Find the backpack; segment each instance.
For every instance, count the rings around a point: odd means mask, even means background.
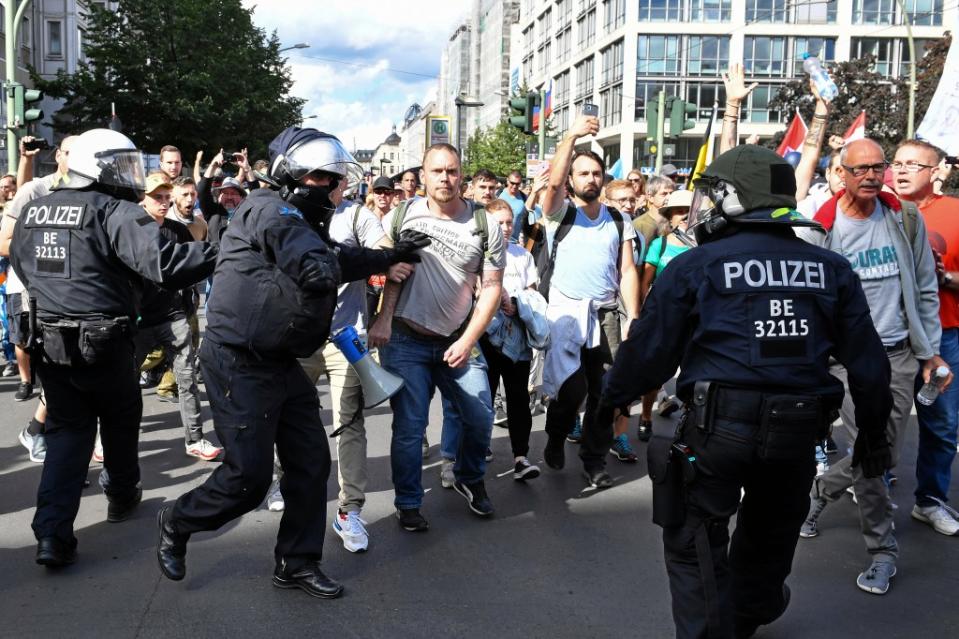
[[[911,242],[910,248],[916,239],[919,213],[917,205],[910,201],[900,200],[902,211],[902,223],[904,231]]]
[[[475,226],[474,234],[479,236],[481,240],[481,247],[483,258],[480,262],[477,273],[482,273],[483,265],[485,261],[489,259],[489,228],[485,208],[473,201],[468,201],[472,208],[472,212]],[[394,212],[391,224],[390,237],[394,242],[398,239],[408,208],[413,199],[408,199],[400,203]]]
[[[540,280],[538,291],[548,301],[551,278],[555,264],[559,243],[568,235],[574,224],[577,212],[577,208],[572,202],[568,202],[564,215],[553,237],[551,248],[547,241],[545,226],[542,222],[538,221],[533,225],[527,238],[526,249],[532,254]],[[611,215],[618,232],[620,244],[622,244],[624,233],[624,223],[622,214],[615,208],[607,207]],[[617,264],[618,266],[621,253],[617,253]]]

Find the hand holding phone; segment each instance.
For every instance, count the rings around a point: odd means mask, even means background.
[[[584,103],[582,109],[582,115],[594,117],[598,117],[599,113],[598,105],[590,103]]]

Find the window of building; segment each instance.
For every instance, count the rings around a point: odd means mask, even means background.
[[[532,25],[523,31],[524,46],[524,50],[528,51],[532,50],[533,46],[534,32]]]
[[[594,10],[588,13],[577,22],[578,34],[578,46],[584,48],[592,45],[595,40],[596,30],[596,11]]]
[[[792,23],[799,24],[823,24],[836,22],[837,4],[837,0],[794,0],[790,3],[793,14]]]
[[[780,85],[770,84],[762,84],[752,91],[747,99],[746,107],[743,112],[743,120],[756,123],[777,123],[782,122],[782,113],[778,110],[771,109],[769,105],[780,89]]]
[[[47,22],[47,30],[46,55],[52,57],[63,57],[63,36],[62,32],[63,22],[52,20]]]
[[[603,5],[604,27],[604,32],[608,34],[625,24],[626,0],[604,0]]]
[[[767,22],[786,22],[787,18],[787,0],[746,0],[746,23]]]
[[[601,86],[605,86],[622,80],[623,76],[623,66],[624,42],[621,40],[606,48],[601,52],[602,58],[602,73]]]
[[[562,62],[568,59],[571,55],[572,33],[572,27],[566,29],[556,36],[557,61]]]
[[[870,55],[875,57],[874,70],[881,75],[892,78],[893,74],[893,66],[894,58],[893,51],[895,43],[894,39],[882,38],[853,38],[851,46],[851,58],[853,59],[865,57]]]
[[[912,25],[935,26],[942,25],[943,0],[904,0],[906,14],[909,20]],[[919,55],[918,48],[917,49],[917,56]]]
[[[786,70],[786,37],[748,36],[744,38],[744,67],[747,75],[782,76]]]
[[[601,125],[605,127],[617,125],[622,121],[622,85],[618,84],[600,93],[600,111]]]
[[[908,77],[911,61],[910,59],[908,41],[904,39],[899,41],[900,56],[899,77]],[[926,39],[915,39],[914,44],[917,59],[922,59],[926,53],[926,45],[933,41]]]
[[[31,26],[29,18],[24,17],[20,29],[20,36],[21,46],[27,48],[31,48],[32,36]]]
[[[635,92],[634,115],[634,120],[647,120],[646,112],[648,108],[657,108],[657,97],[659,92],[665,90],[667,96],[675,96],[679,94],[679,82],[645,81],[637,80]]]
[[[679,75],[680,67],[680,57],[679,53],[680,35],[639,35],[637,49],[637,76],[656,75]]]
[[[569,90],[570,86],[570,74],[568,70],[558,76],[554,79],[553,92],[552,98],[555,104],[564,104],[569,100],[570,96]]]
[[[697,105],[698,109],[696,115],[692,117],[706,121],[711,117],[714,104],[718,102],[720,109],[725,103],[725,86],[721,83],[709,83],[691,82],[686,84],[685,99],[686,101]]]
[[[569,116],[570,110],[567,106],[563,108],[554,110],[553,117],[553,122],[558,135],[560,135],[566,131],[569,127]]]
[[[576,76],[576,100],[585,97],[589,99],[592,95],[594,87],[594,57],[591,56],[575,66]]]
[[[690,0],[690,20],[700,22],[726,22],[731,20],[732,6],[732,0]]]
[[[853,24],[892,24],[896,9],[897,0],[854,0],[853,13]]]
[[[718,76],[721,70],[727,67],[729,59],[729,46],[730,38],[726,36],[691,36],[688,39],[686,68],[689,75],[701,75]]]
[[[552,36],[552,10],[548,9],[538,18],[539,34],[539,39],[543,39]]]
[[[678,21],[682,19],[682,10],[683,0],[639,0],[639,21]]]
[[[577,0],[577,15],[581,14],[586,11],[594,7],[596,3],[596,0]]]
[[[562,29],[571,23],[572,19],[572,0],[558,0],[556,5],[557,19],[557,28]]]
[[[817,57],[824,65],[835,61],[835,52],[836,38],[797,37],[793,39],[793,76],[800,76],[804,73],[803,66],[803,54],[808,52],[812,56]]]

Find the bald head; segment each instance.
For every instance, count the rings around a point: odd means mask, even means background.
[[[859,157],[865,155],[872,157],[877,152],[881,160],[884,159],[884,152],[881,146],[874,140],[868,138],[864,138],[847,143],[842,149],[840,153],[840,163],[844,165],[855,166],[855,162],[849,159],[850,156]]]

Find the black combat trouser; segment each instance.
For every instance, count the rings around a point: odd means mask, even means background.
[[[809,446],[808,455],[798,455],[796,461],[762,461],[757,454],[759,424],[716,418],[708,434],[690,424],[684,428],[684,440],[695,454],[696,479],[686,488],[686,522],[680,526],[664,528],[663,537],[667,571],[669,576],[676,635],[679,639],[734,637],[734,628],[748,628],[772,622],[784,612],[786,605],[782,587],[790,572],[799,531],[809,507],[809,491],[815,475],[814,445]],[[738,512],[737,524],[730,543],[728,531],[729,518]]]
[[[200,348],[200,363],[213,415],[214,428],[225,453],[222,462],[202,485],[183,495],[176,501],[172,514],[172,524],[178,533],[188,535],[195,532],[214,530],[256,508],[263,500],[271,483],[274,464],[274,443],[284,472],[280,484],[285,506],[279,527],[275,551],[276,562],[285,559],[288,566],[295,568],[321,558],[326,526],[327,483],[331,466],[328,439],[320,420],[317,390],[294,357],[285,362],[260,360],[243,351],[218,344],[207,337]]]
[[[600,344],[594,348],[581,348],[580,368],[564,382],[555,398],[551,398],[547,408],[545,429],[550,439],[564,438],[572,431],[578,411],[585,401],[580,457],[586,470],[593,471],[604,469],[607,455],[613,442],[613,422],[601,423],[596,419],[601,396],[605,372],[611,367],[621,341],[619,313],[616,309],[599,309],[598,314],[600,337]],[[558,349],[562,345],[553,345]]]
[[[54,537],[70,545],[77,544],[73,532],[73,523],[79,508],[82,490],[95,443],[98,419],[104,455],[104,468],[111,479],[105,489],[108,499],[123,502],[133,497],[140,479],[138,460],[138,442],[142,404],[132,340],[125,339],[117,343],[115,352],[105,363],[88,366],[62,366],[43,361],[37,362],[37,373],[43,386],[48,414],[44,431],[47,447],[37,498],[37,507],[32,526],[37,539]]]

